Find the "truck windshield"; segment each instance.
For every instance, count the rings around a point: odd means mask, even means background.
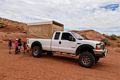
[[[81,40],[85,39],[83,37],[78,34],[79,33],[72,32],[72,33],[77,39]]]

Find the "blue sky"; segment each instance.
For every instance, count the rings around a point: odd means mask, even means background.
[[[47,21],[51,20],[55,20],[60,22],[64,24],[66,30],[70,30],[74,29],[76,30],[89,29],[93,29],[103,33],[110,34],[116,34],[120,35],[120,0],[0,0],[0,17],[2,17],[14,20],[28,23],[35,22]]]

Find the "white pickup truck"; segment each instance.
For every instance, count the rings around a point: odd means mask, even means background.
[[[107,50],[105,47],[104,43],[99,41],[87,40],[86,40],[81,36],[78,34],[74,32],[56,31],[58,32],[54,32],[52,39],[42,39],[28,38],[27,42],[27,46],[28,45],[30,49],[31,47],[32,55],[35,57],[41,57],[44,52],[45,52],[49,55],[53,55],[54,52],[68,53],[71,54],[78,56],[79,56],[79,64],[84,67],[88,68],[92,67],[95,63],[97,63],[99,59],[105,56],[106,56]]]

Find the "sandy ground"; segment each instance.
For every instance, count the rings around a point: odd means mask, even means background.
[[[51,57],[47,56],[46,55],[40,58],[33,58],[30,54],[26,53],[26,54],[23,53],[15,55],[13,50],[12,54],[9,54],[7,48],[5,48],[5,44],[3,49],[3,47],[1,48],[0,46],[0,80],[119,80],[120,78],[120,56],[119,49],[117,49],[117,52],[114,52],[114,49],[110,50],[110,52],[107,57],[100,60],[95,66],[90,69],[84,68],[80,66],[79,65],[76,58],[71,57],[73,58],[59,56],[55,56]]]

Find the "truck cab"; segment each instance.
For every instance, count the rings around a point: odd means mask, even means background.
[[[107,48],[106,50],[104,43],[100,41],[86,40],[80,35],[74,32],[61,31],[58,31],[54,32],[52,39],[28,39],[28,44],[32,51],[33,56],[36,57],[40,57],[42,55],[43,51],[46,52],[53,54],[53,52],[57,52],[66,53],[72,54],[78,56],[79,56],[79,62],[81,66],[86,67],[91,67],[96,63],[97,63],[99,59],[105,57],[107,52]]]

